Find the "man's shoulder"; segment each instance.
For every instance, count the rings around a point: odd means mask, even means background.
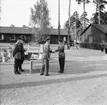
[[[16,43],[15,42],[14,47],[17,47],[19,45]]]
[[[46,43],[45,42],[44,47],[48,47],[50,45]]]

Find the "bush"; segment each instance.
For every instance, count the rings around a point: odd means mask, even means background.
[[[104,50],[104,46],[99,43],[80,43],[80,47],[83,48],[93,49],[98,50],[102,50],[103,51]]]

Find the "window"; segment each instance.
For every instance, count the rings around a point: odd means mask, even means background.
[[[0,40],[4,40],[4,35],[2,34],[0,34]]]
[[[15,35],[11,35],[10,38],[10,40],[16,40],[16,39]]]

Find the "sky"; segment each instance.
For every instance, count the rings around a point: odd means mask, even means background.
[[[1,10],[1,15],[0,26],[10,26],[12,24],[17,27],[22,27],[24,25],[29,26],[31,12],[30,14],[30,7],[31,9],[38,0],[0,0]],[[51,26],[54,26],[52,27],[57,28],[58,26],[58,0],[45,0],[47,1],[49,10],[50,10],[49,15],[51,19]],[[63,28],[64,24],[68,18],[68,12],[69,0],[60,0],[60,20],[61,28]],[[83,7],[82,5],[78,5],[75,1],[76,0],[71,0],[71,13],[70,11],[71,15],[72,15],[74,11],[77,11],[79,14],[80,16],[83,12]],[[95,5],[91,3],[90,4],[86,4],[86,12],[88,13],[88,17],[90,20],[90,18],[95,11]]]

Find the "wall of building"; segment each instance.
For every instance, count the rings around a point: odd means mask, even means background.
[[[1,32],[1,36],[2,34],[4,38],[0,40],[0,43],[15,43],[17,41],[18,37],[20,37],[22,34],[9,34],[5,33],[7,34],[3,33],[3,35]],[[53,44],[58,44],[58,35],[50,35],[50,43]],[[30,39],[30,36],[32,35],[28,34],[24,34],[23,35],[25,38],[25,43],[28,43]],[[67,39],[67,35],[60,35],[60,37],[62,40],[65,36],[66,38],[64,39]]]
[[[51,44],[58,44],[58,35],[51,35],[50,38],[51,38],[50,41]],[[63,41],[64,39],[64,37],[67,42],[67,35],[60,35],[60,37]]]
[[[107,42],[107,32],[105,35],[105,42]]]
[[[4,36],[2,37],[4,38],[0,39],[0,43],[15,43],[17,41],[18,37],[19,37],[23,34],[15,34],[4,33],[0,33],[0,35]],[[24,34],[22,35],[25,37],[26,41],[24,42],[28,42],[27,37],[31,36],[30,35]]]
[[[101,43],[103,39],[104,41],[105,38],[105,34],[96,28],[94,27],[92,27],[92,30],[93,42]]]
[[[86,43],[84,42],[89,43],[95,42],[100,43],[103,41],[101,40],[105,40],[105,34],[96,28],[92,26],[91,26],[82,34],[81,38],[80,38],[82,43]]]
[[[53,44],[58,44],[58,36],[56,35],[51,35],[50,38],[50,43]]]
[[[92,35],[91,27],[92,28],[91,26],[81,35],[80,40],[82,43],[89,42],[90,41],[90,37],[93,38],[91,37]]]

